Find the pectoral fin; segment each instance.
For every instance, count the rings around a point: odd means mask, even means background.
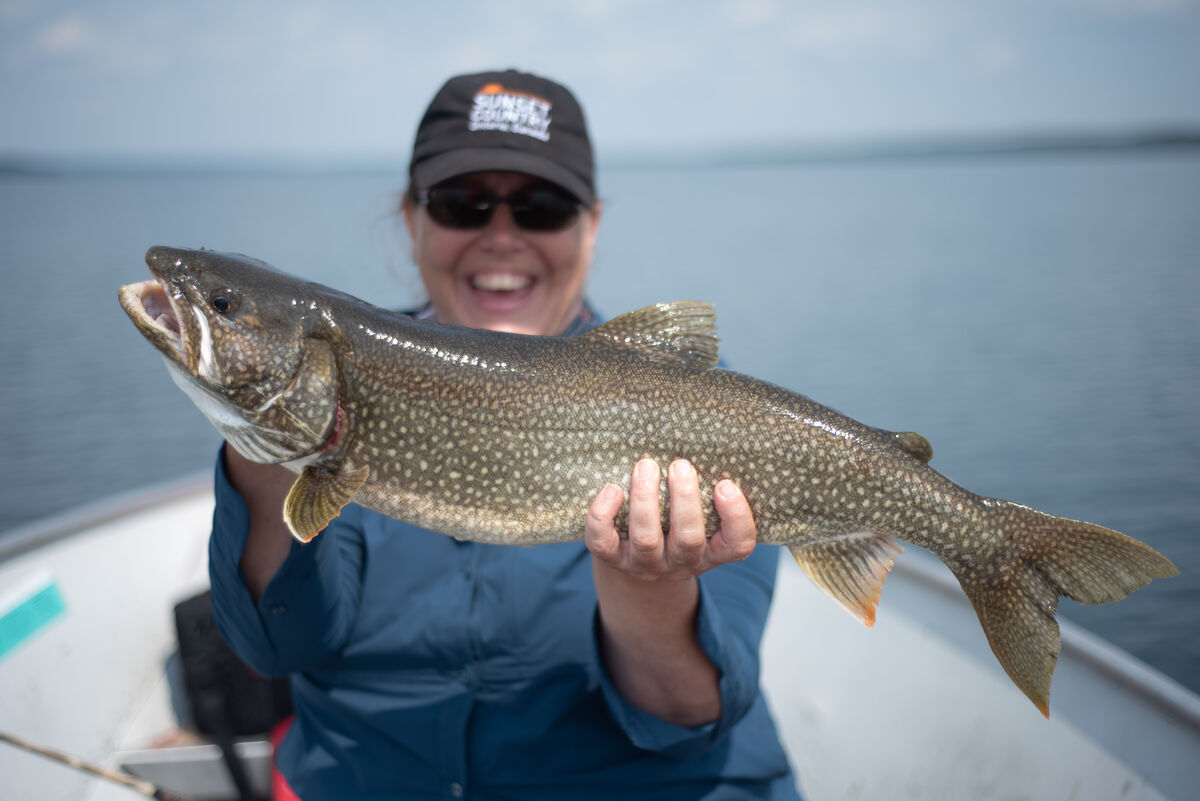
[[[336,473],[306,467],[288,493],[284,506],[284,520],[292,534],[302,542],[308,542],[324,529],[340,512],[366,480],[369,474],[369,467],[342,470]]]
[[[836,536],[799,546],[790,546],[789,550],[810,579],[864,625],[871,627],[875,620],[875,609],[887,574],[902,549],[890,536],[868,532],[862,532]]]

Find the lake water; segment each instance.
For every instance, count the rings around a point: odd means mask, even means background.
[[[690,297],[717,302],[726,362],[744,372],[787,386],[875,426],[921,431],[935,446],[934,467],[974,491],[1124,530],[1164,551],[1183,571],[1117,604],[1086,608],[1064,600],[1062,613],[1200,691],[1200,306],[1200,153],[1096,153],[870,161],[745,168],[601,170],[600,192],[607,202],[590,295],[606,315],[663,300]],[[382,169],[377,173],[284,175],[90,174],[0,177],[0,264],[5,282],[0,309],[0,534],[31,520],[121,491],[209,469],[219,443],[215,432],[170,381],[159,359],[129,323],[115,300],[118,286],[147,276],[142,254],[153,244],[238,251],[379,303],[400,308],[419,295],[404,236],[393,215],[403,175]]]

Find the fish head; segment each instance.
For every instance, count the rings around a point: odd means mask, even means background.
[[[288,462],[313,453],[327,444],[338,415],[338,369],[315,286],[279,272],[261,262],[243,256],[210,251],[152,247],[145,256],[153,279],[121,287],[119,302],[137,328],[162,355],[173,378],[230,443],[251,460],[267,463]]]

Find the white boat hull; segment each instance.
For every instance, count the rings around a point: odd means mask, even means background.
[[[864,629],[811,585],[791,560],[784,558],[763,648],[763,682],[804,794],[809,799],[914,799],[1005,798],[1146,801],[1192,798],[1200,770],[1200,697],[1069,623],[1063,623],[1064,648],[1056,671],[1049,722],[1016,690],[992,657],[973,611],[948,572],[929,556],[909,550],[888,579],[874,629]],[[177,726],[167,667],[175,650],[172,605],[207,586],[206,553],[213,501],[206,481],[197,480],[39,526],[0,540],[0,593],[50,580],[66,607],[0,658],[0,728],[110,767],[126,764],[196,801],[231,794],[232,788],[212,745],[148,755],[143,749],[154,737]],[[130,791],[0,744],[0,774],[4,801],[59,799],[118,801],[137,797]],[[266,752],[260,743],[244,746],[260,788],[266,781]]]

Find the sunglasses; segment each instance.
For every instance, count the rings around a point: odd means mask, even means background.
[[[435,223],[446,228],[465,230],[482,228],[489,223],[497,206],[503,203],[508,205],[514,222],[518,227],[530,231],[550,232],[563,230],[573,223],[584,205],[569,193],[551,186],[537,185],[520,189],[503,197],[483,188],[450,184],[431,188],[414,195],[416,202],[424,206]]]

